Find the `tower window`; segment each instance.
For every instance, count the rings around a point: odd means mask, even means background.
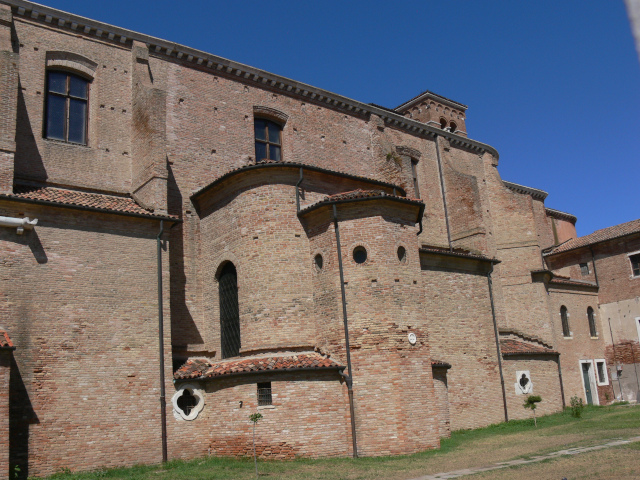
[[[282,127],[278,124],[272,121],[259,118],[254,119],[255,145],[256,162],[260,162],[266,160],[281,161],[281,139]]]
[[[449,126],[450,126],[450,131],[453,133],[457,131],[457,127],[456,123],[452,121]]]
[[[77,144],[86,145],[88,90],[88,80],[68,72],[51,70],[47,72],[47,86],[45,132],[46,138]]]
[[[447,120],[443,117],[441,117],[440,120],[440,124],[442,129],[445,129],[447,126]]]

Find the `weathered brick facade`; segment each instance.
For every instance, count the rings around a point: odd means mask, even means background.
[[[0,357],[0,421],[9,432],[0,443],[0,479],[18,465],[23,475],[46,475],[64,467],[76,470],[162,461],[162,403],[165,407],[167,458],[250,454],[252,426],[248,416],[258,410],[265,418],[256,426],[258,454],[273,458],[403,454],[436,447],[452,430],[477,427],[527,415],[521,405],[527,396],[515,388],[516,372],[529,371],[534,394],[542,395],[541,413],[557,411],[573,395],[585,397],[583,364],[605,358],[602,323],[597,278],[582,278],[572,266],[542,252],[575,236],[575,217],[544,207],[545,192],[501,180],[496,149],[467,137],[464,105],[427,91],[393,110],[362,103],[185,47],[20,0],[0,0],[0,322],[17,349]],[[50,96],[61,95],[47,82],[49,72],[64,72],[89,84],[85,145],[46,138]],[[280,160],[256,158],[255,119],[270,121],[279,130]],[[559,311],[564,304],[569,310],[573,335],[564,336]],[[598,381],[591,400],[605,403],[610,383]],[[586,312],[595,308],[598,334],[591,337]],[[604,274],[617,281],[615,268]],[[71,129],[70,106],[64,116]]]

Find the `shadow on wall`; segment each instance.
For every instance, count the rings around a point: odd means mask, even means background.
[[[32,123],[29,118],[26,106],[21,83],[19,83],[17,109],[16,148],[14,174],[14,178],[20,178],[34,180],[44,183],[47,179],[47,174],[39,151],[35,139],[35,135],[31,127]],[[43,135],[40,131],[36,135]]]
[[[10,409],[9,434],[9,459],[11,479],[27,479],[29,475],[28,469],[29,447],[29,425],[38,424],[39,420],[33,408],[17,364],[14,357],[12,358],[11,365],[9,397]]]
[[[169,251],[170,269],[170,292],[171,332],[172,343],[181,345],[190,344],[204,344],[203,340],[194,321],[187,304],[185,290],[186,282],[184,252],[184,239],[185,229],[191,228],[191,222],[187,221],[175,224],[170,231],[170,247]],[[168,173],[167,190],[168,213],[182,218],[182,205],[183,199],[176,181],[171,165],[167,164]],[[195,240],[190,244],[195,245]]]

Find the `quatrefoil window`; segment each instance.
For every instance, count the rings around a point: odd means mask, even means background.
[[[204,406],[204,397],[203,392],[194,385],[187,384],[181,386],[175,394],[173,395],[172,400],[174,415],[177,419],[190,420],[194,420],[198,415]]]

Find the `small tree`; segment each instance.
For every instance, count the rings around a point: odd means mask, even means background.
[[[523,405],[525,409],[531,409],[533,413],[534,420],[534,424],[537,428],[537,422],[535,412],[538,403],[542,401],[541,397],[537,395],[529,395],[525,401]]]
[[[249,416],[250,421],[253,423],[253,452],[254,460],[256,475],[256,479],[258,479],[259,478],[258,474],[257,461],[255,443],[255,429],[256,425],[261,418],[263,418],[262,414],[258,413],[254,413]]]
[[[571,415],[576,418],[581,418],[582,412],[584,408],[584,404],[582,398],[576,397],[578,396],[573,396],[570,400]]]

